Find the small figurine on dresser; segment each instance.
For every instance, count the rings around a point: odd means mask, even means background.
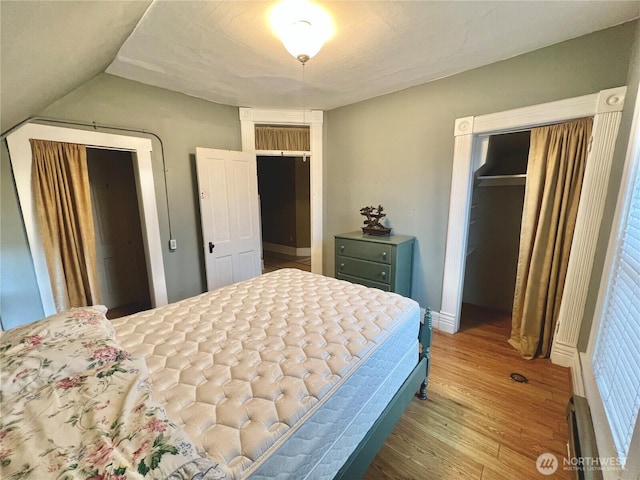
[[[361,215],[365,216],[366,220],[364,221],[365,227],[362,227],[363,233],[373,235],[386,236],[390,235],[392,229],[379,224],[381,219],[386,216],[383,206],[379,205],[377,208],[373,206],[366,206],[360,209]]]

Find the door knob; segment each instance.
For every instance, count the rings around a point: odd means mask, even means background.
[[[209,242],[209,253],[212,253],[214,248],[215,248],[215,245],[211,242]]]

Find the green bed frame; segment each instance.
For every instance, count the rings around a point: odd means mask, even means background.
[[[361,478],[364,474],[407,407],[414,395],[423,400],[427,399],[426,392],[427,388],[430,363],[430,351],[432,336],[432,326],[431,313],[429,309],[425,315],[424,323],[420,325],[419,340],[422,346],[422,350],[419,354],[417,364],[374,424],[336,475],[335,479],[346,480],[356,480]]]

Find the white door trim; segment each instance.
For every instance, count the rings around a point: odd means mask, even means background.
[[[455,141],[450,204],[439,328],[452,334],[459,330],[467,241],[467,229],[474,173],[486,159],[483,147],[488,135],[511,132],[583,117],[594,117],[593,146],[588,159],[572,249],[568,267],[565,292],[561,306],[552,352],[552,361],[568,367],[573,363],[579,334],[598,233],[602,217],[614,147],[627,87],[619,87],[594,94],[486,115],[456,119],[454,134]]]
[[[167,292],[156,201],[151,157],[152,145],[151,140],[143,138],[30,123],[21,127],[7,137],[7,142],[17,190],[43,308],[45,315],[51,315],[56,312],[49,275],[43,249],[36,222],[31,183],[32,155],[29,139],[33,138],[53,141],[75,143],[99,148],[131,151],[137,191],[152,306],[155,307],[167,304]]]
[[[636,99],[633,118],[627,148],[624,168],[620,184],[620,191],[618,195],[615,213],[607,248],[607,252],[599,289],[594,318],[592,323],[587,351],[581,354],[582,373],[584,380],[584,395],[588,400],[592,415],[595,428],[596,439],[601,459],[606,456],[617,457],[617,454],[609,422],[606,416],[603,400],[595,379],[593,368],[593,362],[596,345],[602,321],[606,312],[607,298],[610,286],[614,279],[614,263],[620,238],[625,226],[625,222],[633,192],[634,182],[640,168],[640,99]],[[624,472],[619,475],[620,479],[633,478],[633,472],[640,471],[640,459],[637,455],[628,457]],[[640,450],[640,417],[636,423],[629,450],[631,452]],[[613,472],[604,471],[605,477],[618,478]]]
[[[310,168],[310,197],[311,235],[311,272],[322,274],[323,214],[323,111],[317,110],[310,111],[245,108],[239,108],[239,115],[241,123],[242,151],[254,152],[258,155],[288,154],[292,152],[260,151],[256,152],[255,145],[255,124],[310,125],[310,152],[297,152],[309,154],[311,163]]]

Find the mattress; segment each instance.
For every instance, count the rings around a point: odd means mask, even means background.
[[[294,269],[284,269],[159,308],[114,320],[113,325],[120,343],[134,355],[144,356],[150,372],[154,398],[165,407],[168,417],[186,432],[200,453],[226,467],[229,478],[328,478],[336,473],[416,364],[419,307],[413,300],[397,295]]]

